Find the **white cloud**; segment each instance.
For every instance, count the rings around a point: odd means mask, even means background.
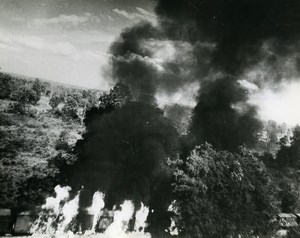
[[[148,11],[142,8],[138,7],[136,7],[136,10],[141,14],[146,17],[151,18],[155,18],[156,17],[155,14],[151,13]]]
[[[113,12],[122,16],[130,20],[132,20],[136,17],[134,16],[136,15],[128,13],[127,11],[118,9],[116,8],[117,9],[113,9]]]
[[[76,14],[70,15],[60,15],[56,17],[52,18],[40,18],[34,19],[33,23],[37,26],[53,25],[58,24],[70,24],[76,26],[88,22],[94,22],[98,23],[100,22],[100,18],[88,12],[82,15],[74,15]]]
[[[13,48],[28,48],[40,51],[43,51],[54,54],[58,54],[68,56],[73,55],[77,50],[71,43],[67,42],[48,42],[41,38],[33,36],[18,35],[14,34],[5,33],[0,31],[0,42],[2,46],[6,45],[6,49],[10,50]]]
[[[18,48],[5,44],[0,42],[0,49],[2,50],[6,50],[16,52],[22,52],[22,50]]]
[[[146,20],[150,21],[154,23],[156,22],[156,16],[153,14],[149,12],[142,8],[137,7],[136,10],[136,12],[129,12],[123,9],[116,9],[118,8],[113,9],[113,12],[128,19],[129,20]]]

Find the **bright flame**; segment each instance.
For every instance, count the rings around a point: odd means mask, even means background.
[[[112,238],[117,237],[121,238],[123,237],[127,237],[126,233],[128,228],[128,225],[130,220],[133,216],[134,212],[134,206],[132,202],[126,200],[121,206],[121,210],[116,210],[114,214],[114,219],[113,223],[109,226],[105,232],[105,234]]]
[[[177,236],[179,235],[179,231],[176,225],[175,219],[172,216],[171,219],[171,223],[169,229],[168,227],[168,232],[169,232],[171,236]],[[176,200],[175,200],[169,205],[168,210],[168,211],[173,213],[175,215],[179,215],[178,210],[176,206]]]
[[[70,195],[71,187],[62,187],[58,185],[54,188],[56,195],[53,197],[46,198],[46,202],[42,207],[42,211],[33,226],[31,230],[35,235],[40,237],[43,234],[55,234],[55,237],[74,237],[73,229],[72,225],[76,224],[75,219],[78,214],[79,208],[79,193],[70,201]],[[106,238],[151,238],[150,234],[143,232],[147,224],[146,222],[149,211],[149,208],[142,203],[140,208],[137,212],[132,201],[125,200],[120,206],[120,210],[114,209],[113,213],[114,215],[113,222],[109,225],[104,234],[99,237]],[[104,199],[105,195],[99,191],[94,193],[92,205],[85,209],[89,215],[93,215],[93,222],[90,230],[84,232],[85,235],[93,236],[96,230],[98,222],[100,222],[105,206]],[[134,226],[134,231],[129,233],[129,223],[134,220],[135,221]]]
[[[101,192],[98,191],[94,193],[93,197],[93,201],[91,207],[87,208],[88,213],[94,216],[93,218],[93,222],[91,231],[94,232],[98,221],[99,221],[100,217],[102,213],[102,209],[104,208],[105,204],[104,199],[105,195]]]
[[[143,205],[145,204],[141,203],[141,208],[137,211],[135,216],[136,220],[135,225],[135,231],[140,232],[144,232],[144,230],[147,224],[146,222],[149,212],[149,208]]]
[[[69,194],[71,188],[67,186],[62,188],[59,184],[54,188],[56,195],[55,197],[50,197],[46,199],[46,203],[42,207],[43,211],[40,213],[39,217],[32,227],[32,232],[37,233],[48,233],[52,234],[57,233],[63,233],[67,231],[68,227],[76,216],[78,212],[79,204],[78,206],[79,200],[79,193],[73,200],[67,201],[70,195]]]
[[[58,229],[58,231],[63,232],[65,232],[67,229],[69,224],[71,223],[78,213],[79,205],[79,193],[74,199],[68,202],[62,207],[61,212],[64,219]]]

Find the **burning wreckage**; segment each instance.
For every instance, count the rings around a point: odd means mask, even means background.
[[[102,233],[114,236],[115,235],[125,234],[128,231],[133,228],[135,232],[146,237],[151,237],[144,232],[145,226],[146,225],[145,220],[148,214],[148,208],[142,205],[141,209],[136,213],[135,217],[131,217],[133,209],[131,201],[125,201],[121,206],[121,210],[117,211],[110,211],[104,208],[97,214],[93,214],[86,212],[81,217],[81,222],[71,221],[66,217],[68,215],[62,213],[66,204],[61,206],[60,213],[58,214],[53,211],[55,210],[50,211],[46,204],[42,207],[36,207],[35,210],[22,212],[17,214],[12,214],[11,209],[0,209],[0,235],[6,235],[10,234],[15,235],[32,235],[33,233],[42,234],[54,234],[69,233],[68,229],[79,234],[83,234]],[[300,214],[286,213],[280,213],[276,216],[280,229],[277,233],[284,232],[286,235],[287,230],[300,226]],[[174,235],[178,234],[174,225],[169,228],[170,235]],[[97,201],[94,199],[94,208]],[[62,187],[57,186],[56,191]],[[94,196],[100,196],[99,192]],[[70,221],[68,225],[65,221]],[[63,222],[66,226],[62,227]]]
[[[149,237],[144,231],[146,224],[146,219],[150,210],[142,204],[139,210],[135,211],[134,204],[130,201],[124,201],[119,208],[114,207],[113,211],[104,208],[104,195],[100,192],[96,192],[93,197],[93,204],[84,210],[79,207],[79,193],[71,200],[69,196],[70,187],[62,187],[58,185],[55,189],[56,196],[47,198],[45,205],[38,207],[31,211],[25,211],[14,215],[10,209],[0,209],[0,235],[5,235],[9,234],[18,235],[45,234],[62,234],[69,233],[84,234],[103,233],[111,237],[118,237],[127,233],[134,233]]]
[[[37,207],[35,211],[26,211],[19,213],[16,215],[12,214],[11,209],[0,209],[0,235],[10,234],[17,235],[31,235],[33,232],[31,228],[34,223],[35,223],[35,219],[39,216],[39,212],[41,212],[41,207]],[[114,217],[114,211],[103,210],[103,214],[100,217],[94,231],[97,232],[104,233],[109,226],[109,225],[113,223]],[[79,225],[81,232],[77,233],[83,233],[86,231],[90,231],[93,227],[93,223],[94,215],[86,214],[83,218],[83,223]]]

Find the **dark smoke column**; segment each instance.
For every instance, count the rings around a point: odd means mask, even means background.
[[[105,202],[106,208],[110,209],[121,204],[126,200],[131,200],[134,204],[137,211],[140,207],[141,202],[149,208],[151,212],[148,217],[149,227],[152,233],[158,232],[162,232],[170,225],[170,221],[167,212],[168,207],[171,201],[171,184],[172,177],[170,169],[167,165],[167,159],[176,155],[178,148],[178,134],[167,118],[164,117],[162,111],[148,104],[140,102],[126,102],[124,105],[115,107],[109,103],[107,107],[94,108],[88,113],[85,121],[86,125],[86,131],[83,136],[83,139],[78,141],[76,148],[78,159],[70,170],[69,183],[78,190],[82,185],[80,200],[80,207],[82,211],[91,205],[93,193],[97,191],[101,191],[105,193]],[[113,96],[117,90],[111,90],[110,96],[113,98],[113,102],[117,102]],[[80,214],[77,218],[85,217]]]
[[[283,0],[231,0],[227,1],[211,0],[159,0],[156,10],[160,20],[160,25],[170,40],[189,42],[194,48],[194,53],[198,63],[195,77],[200,81],[200,89],[190,131],[197,144],[207,141],[213,144],[216,148],[221,149],[235,150],[238,145],[245,144],[250,146],[254,144],[260,125],[255,108],[247,105],[247,93],[237,82],[245,71],[263,60],[268,67],[273,67],[273,76],[253,81],[259,86],[266,83],[274,84],[282,80],[281,73],[275,70],[280,57],[285,57],[292,53],[296,48],[299,38],[300,15],[298,13],[300,9],[300,2],[296,0],[287,1]],[[210,44],[215,47],[206,54],[198,50],[202,44]],[[271,47],[273,52],[266,52],[266,45]],[[203,64],[207,64],[207,70],[203,71]],[[209,62],[202,60],[209,58]]]

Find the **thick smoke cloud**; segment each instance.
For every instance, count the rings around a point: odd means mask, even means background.
[[[125,29],[117,41],[113,43],[110,50],[111,56],[111,74],[112,80],[128,85],[136,101],[141,101],[152,104],[156,102],[155,96],[159,89],[168,93],[173,93],[183,86],[188,85],[196,81],[194,71],[197,70],[197,60],[194,55],[194,46],[191,46],[189,42],[175,41],[168,39],[160,27],[155,27],[148,23],[143,22],[131,28]],[[205,44],[198,46],[199,50],[206,51],[210,51],[210,46]]]
[[[247,105],[248,98],[247,89],[237,83],[241,80],[246,80],[260,87],[271,85],[275,88],[284,80],[294,78],[298,75],[299,65],[299,50],[300,2],[296,0],[231,0],[227,1],[211,0],[158,0],[156,10],[158,21],[157,27],[145,23],[125,30],[118,41],[111,46],[112,59],[112,72],[116,79],[128,85],[132,89],[135,99],[147,102],[154,102],[156,93],[163,90],[167,93],[171,93],[191,83],[198,83],[200,87],[189,135],[195,138],[195,143],[206,141],[213,143],[217,148],[232,149],[241,144],[253,145],[260,127],[255,107]],[[176,53],[162,62],[155,61],[155,46],[151,50],[146,44],[150,41],[155,42],[169,41]],[[140,95],[147,95],[146,99]]]
[[[287,1],[285,0],[268,0],[264,1],[254,0],[232,0],[228,1],[208,0],[161,0],[158,4],[156,11],[160,18],[161,23],[164,27],[166,34],[172,39],[180,38],[196,44],[199,40],[216,44],[216,49],[213,55],[212,66],[217,70],[225,71],[226,73],[237,74],[242,72],[244,68],[260,60],[260,49],[266,40],[272,39],[276,44],[276,53],[282,55],[287,54],[290,47],[299,36],[299,30],[300,17],[298,13],[300,8],[300,3],[296,0]]]
[[[112,78],[118,80],[118,81],[130,86],[131,91],[133,92],[136,98],[140,101],[152,102],[154,100],[153,96],[155,91],[155,73],[156,71],[154,62],[150,62],[151,52],[149,51],[141,45],[141,41],[146,39],[157,38],[158,34],[157,29],[148,23],[143,23],[132,28],[126,30],[120,35],[120,40],[115,42],[111,47],[112,61],[112,66],[113,70],[112,74]]]
[[[114,205],[119,205],[125,200],[133,200],[137,210],[142,202],[150,208],[150,210],[154,209],[154,213],[149,214],[149,219],[153,219],[152,226],[158,219],[161,223],[166,222],[165,228],[169,225],[168,217],[163,218],[162,215],[166,216],[166,212],[171,200],[171,188],[170,183],[172,178],[171,173],[167,165],[167,159],[175,155],[178,149],[177,133],[167,118],[164,117],[162,111],[148,104],[137,102],[131,102],[123,106],[113,109],[109,108],[103,108],[95,109],[89,113],[86,122],[87,130],[82,139],[76,144],[76,151],[78,155],[78,159],[68,172],[69,184],[73,186],[76,190],[81,190],[80,199],[80,207],[85,208],[91,205],[93,193],[99,190],[105,193],[105,204],[108,209],[112,209]]]
[[[229,77],[225,77],[216,80],[213,84],[209,82],[205,82],[202,87],[202,91],[198,99],[199,101],[194,110],[193,121],[191,127],[197,143],[202,143],[206,141],[212,144],[219,149],[225,149],[233,151],[237,149],[239,145],[245,144],[249,146],[254,146],[257,140],[256,136],[249,134],[255,132],[260,128],[261,124],[256,118],[256,108],[246,104],[244,102],[247,98],[247,94],[233,78]]]

